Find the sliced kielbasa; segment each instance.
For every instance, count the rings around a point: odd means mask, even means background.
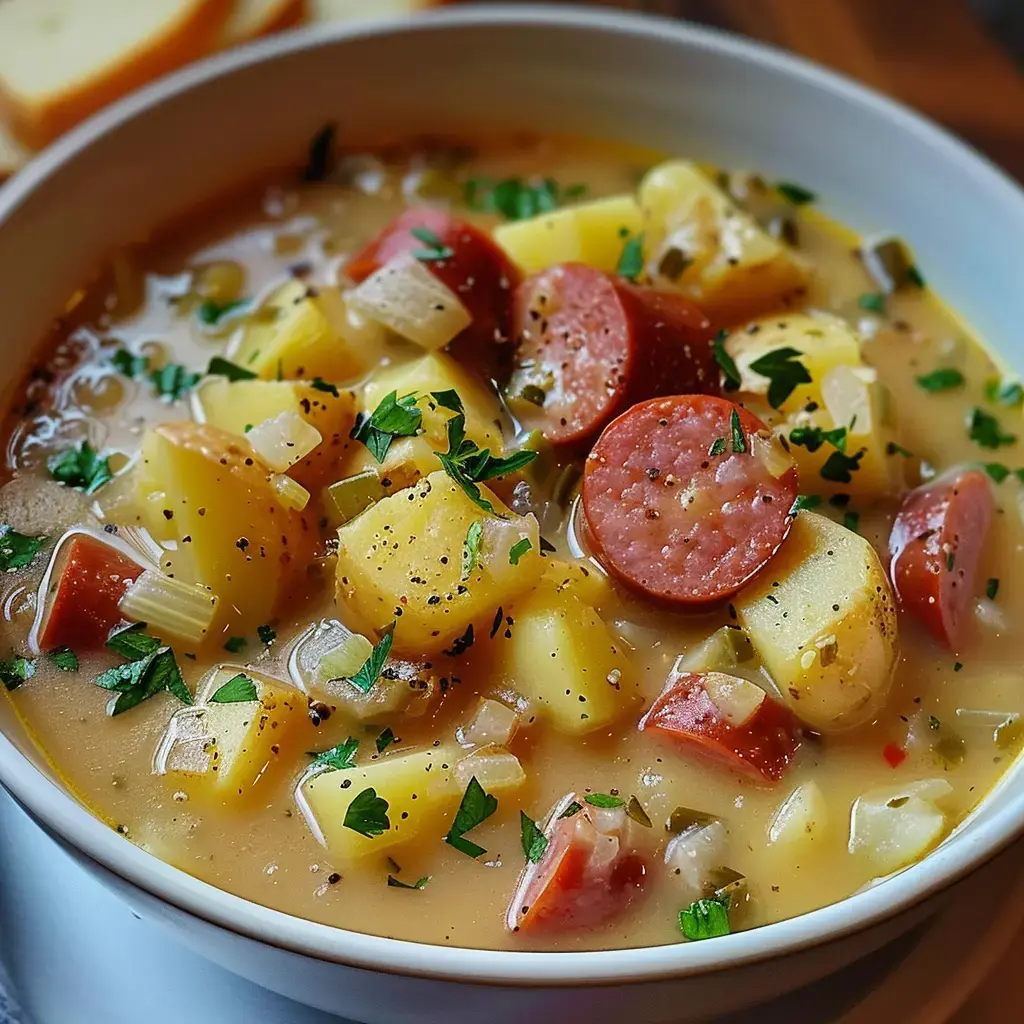
[[[578,263],[553,267],[523,281],[515,295],[513,328],[517,342],[513,387],[518,383],[533,385],[544,397],[536,411],[524,405],[523,422],[528,429],[540,429],[548,440],[559,445],[590,442],[617,415],[637,401],[665,394],[719,393],[719,374],[713,358],[712,333],[708,319],[691,302],[675,294],[638,286]]]
[[[992,493],[985,473],[979,470],[966,470],[919,487],[905,498],[890,533],[891,578],[902,607],[925,626],[935,638],[952,648],[958,640],[964,616],[973,595],[979,559],[994,510]]]
[[[596,555],[610,572],[631,587],[657,599],[681,605],[703,605],[731,596],[773,556],[785,539],[792,522],[791,508],[797,494],[797,471],[789,455],[759,419],[732,402],[715,396],[689,395],[648,400],[627,410],[604,431],[587,460],[582,491],[586,527]]]

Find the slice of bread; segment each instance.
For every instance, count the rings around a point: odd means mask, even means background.
[[[220,45],[224,47],[232,46],[295,26],[305,20],[307,9],[306,0],[237,0],[235,10],[225,25],[221,37]]]
[[[30,154],[0,123],[0,182],[2,182],[27,162]]]
[[[233,0],[9,0],[0,0],[0,114],[21,142],[38,149],[98,109],[135,88],[213,50],[234,7]]]
[[[310,0],[310,19],[314,21],[326,21],[363,19],[408,14],[444,2],[444,0]]]

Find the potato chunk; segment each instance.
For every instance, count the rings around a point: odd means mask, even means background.
[[[785,306],[786,300],[807,286],[808,269],[796,254],[762,230],[751,216],[741,210],[694,164],[687,161],[671,161],[654,167],[641,182],[638,195],[644,218],[645,259],[654,284],[680,291],[699,305],[716,324],[727,325]]]
[[[559,731],[574,735],[584,734],[605,727],[638,701],[636,678],[622,646],[592,607],[579,598],[571,588],[562,589],[550,580],[544,580],[534,591],[511,608],[512,626],[496,635],[496,670],[506,685],[529,700],[536,713],[550,720]]]
[[[186,786],[190,796],[234,802],[250,797],[257,786],[273,773],[283,750],[285,764],[295,734],[305,728],[312,729],[307,712],[307,699],[302,693],[283,682],[237,666],[223,665],[214,669],[200,689],[198,696],[201,703],[181,710],[172,719],[158,749],[156,764],[157,773],[175,776],[177,786],[185,775],[195,780]],[[255,685],[256,700],[225,703],[210,700],[221,687],[241,673]]]
[[[733,599],[735,610],[756,651],[798,718],[820,731],[838,731],[866,722],[881,708],[887,696],[898,655],[897,621],[894,597],[877,553],[865,539],[824,517],[800,511],[781,550],[756,579]]]
[[[395,621],[394,650],[414,656],[436,653],[466,634],[469,627],[489,627],[499,606],[506,607],[535,584],[544,566],[539,554],[539,529],[535,518],[513,515],[486,485],[480,485],[481,494],[504,519],[486,515],[444,471],[436,471],[409,488],[382,499],[338,530],[337,596],[349,620],[374,635]],[[463,547],[470,525],[483,522],[479,558],[466,579],[462,578]],[[509,553],[513,546],[525,538],[531,545],[513,566]]]
[[[560,263],[572,262],[583,263],[601,271],[612,272],[616,269],[626,239],[641,234],[643,217],[635,198],[630,195],[620,195],[580,204],[501,226],[494,230],[494,237],[514,262],[528,273],[534,273]]]
[[[343,864],[370,855],[379,855],[420,836],[436,841],[445,835],[462,795],[453,779],[453,770],[462,753],[445,747],[418,752],[391,755],[363,767],[316,773],[300,786],[301,801],[306,804],[314,833],[319,832],[332,857]],[[365,836],[345,825],[346,815],[352,802],[369,788],[388,804],[387,817],[390,827],[378,836]]]
[[[215,640],[223,633],[243,634],[268,621],[290,581],[293,567],[303,567],[308,553],[308,528],[301,514],[284,509],[277,500],[266,469],[258,463],[245,441],[210,426],[183,422],[162,424],[146,432],[136,475],[136,495],[144,523],[156,537],[177,543],[174,549],[166,552],[161,567],[180,580],[208,586],[219,599],[217,614],[209,635]]]

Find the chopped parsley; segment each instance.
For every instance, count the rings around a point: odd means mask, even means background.
[[[626,240],[616,268],[616,274],[634,283],[643,271],[643,233]]]
[[[794,205],[800,206],[815,202],[818,197],[815,193],[796,183],[785,181],[776,182],[775,188],[778,193],[783,196],[786,200]]]
[[[932,393],[948,390],[962,386],[965,382],[965,377],[961,371],[952,367],[944,367],[935,370],[928,374],[917,377],[915,382],[923,389]]]
[[[378,753],[382,753],[389,746],[400,741],[394,734],[390,727],[386,727],[378,736],[375,742],[376,748]]]
[[[453,822],[445,838],[445,842],[469,857],[476,858],[488,851],[465,838],[465,834],[494,814],[498,806],[497,798],[485,792],[474,775],[467,787]]]
[[[242,299],[223,303],[207,300],[201,303],[197,308],[197,316],[201,323],[207,326],[215,326],[232,312],[248,305],[248,300]]]
[[[1014,444],[1017,439],[1016,435],[1004,433],[995,417],[978,407],[974,407],[969,416],[967,424],[968,428],[968,436],[980,446],[991,449]]]
[[[897,454],[907,458],[912,458],[914,454],[904,447],[895,442],[889,441],[886,446],[886,453],[891,456]]]
[[[1000,463],[993,462],[984,464],[984,468],[986,472],[995,483],[1000,484],[1011,474],[1011,470],[1006,466]]]
[[[208,375],[224,376],[230,381],[237,381],[257,379],[259,375],[220,356],[213,356],[210,361],[207,370]]]
[[[307,151],[307,161],[302,174],[302,181],[310,183],[323,181],[327,176],[334,161],[334,153],[336,133],[336,126],[332,123],[326,123],[310,140]]]
[[[586,185],[574,184],[562,189],[553,179],[544,179],[531,183],[519,178],[512,178],[496,181],[483,177],[472,177],[464,183],[464,202],[472,209],[490,213],[497,213],[512,221],[528,219],[555,210],[561,203],[578,199],[585,195],[587,190]]]
[[[582,805],[574,799],[559,816],[559,820],[573,817],[582,810]]]
[[[8,692],[12,691],[34,675],[36,669],[35,662],[20,655],[12,654],[11,658],[4,660],[0,660],[0,678]]]
[[[421,427],[422,412],[417,405],[415,392],[398,398],[396,391],[392,391],[382,399],[376,408],[369,416],[362,414],[350,435],[352,439],[362,442],[371,452],[379,463],[383,463],[394,437],[415,436]]]
[[[520,814],[521,824],[521,841],[524,854],[528,861],[535,864],[540,862],[550,842],[531,817],[521,810]]]
[[[532,544],[529,538],[522,538],[509,549],[509,561],[513,566],[517,566],[521,558],[532,548]]]
[[[858,470],[860,462],[865,454],[864,449],[851,456],[837,450],[832,452],[820,469],[820,474],[823,479],[839,483],[850,483],[852,479],[852,472]]]
[[[987,399],[995,404],[1003,405],[1009,407],[1015,407],[1024,404],[1024,386],[1018,381],[1003,381],[997,378],[986,381],[984,391]]]
[[[769,380],[767,396],[769,404],[777,410],[800,384],[811,383],[812,376],[798,358],[802,353],[798,350],[788,346],[767,352],[749,365],[751,370]]]
[[[872,293],[864,293],[860,295],[857,301],[860,308],[864,310],[878,314],[884,314],[886,310],[886,297],[884,293],[878,292]]]
[[[113,477],[107,457],[101,455],[86,441],[82,441],[77,449],[72,448],[50,458],[48,468],[53,479],[70,487],[83,490],[87,494],[93,494]]]
[[[591,805],[599,808],[608,809],[621,807],[625,805],[625,801],[618,797],[613,795],[598,793],[589,793],[584,798],[585,802]]]
[[[685,938],[692,941],[724,936],[730,933],[728,913],[728,896],[718,898],[704,899],[691,903],[688,908],[679,913],[679,927]]]
[[[726,439],[723,437],[717,437],[712,443],[708,450],[708,455],[712,457],[723,454],[726,450]]]
[[[393,638],[394,623],[392,623],[384,633],[380,640],[373,648],[365,662],[349,680],[352,685],[362,693],[367,693],[377,682],[391,649]]]
[[[418,226],[411,229],[411,234],[426,247],[412,250],[412,256],[422,262],[433,262],[446,260],[452,258],[455,254],[453,249],[445,245],[435,232],[424,226]]]
[[[158,396],[174,401],[179,399],[194,387],[200,378],[200,374],[189,371],[181,364],[170,363],[160,369],[149,371],[148,378],[153,385]]]
[[[257,634],[259,639],[263,644],[268,646],[272,644],[276,638],[276,631],[268,624],[257,626]]]
[[[344,826],[368,838],[377,838],[392,827],[387,815],[389,804],[384,798],[379,797],[371,786],[357,794],[347,808],[343,822]]]
[[[238,673],[217,689],[209,698],[210,703],[224,704],[253,702],[258,700],[258,693],[254,682],[243,673]]]
[[[725,347],[725,340],[728,336],[727,330],[720,330],[713,340],[713,350],[715,361],[724,375],[724,390],[728,392],[735,391],[740,388],[742,380],[740,372],[734,360]]]
[[[801,426],[793,429],[789,436],[789,440],[792,444],[806,448],[810,452],[815,452],[827,442],[840,452],[846,452],[847,428],[842,426],[828,431],[816,426],[812,427]]]
[[[843,524],[845,528],[853,532],[857,532],[859,523],[859,513],[852,510],[848,510],[844,513]]]
[[[107,707],[108,715],[117,716],[161,692],[168,691],[186,705],[193,704],[193,698],[184,681],[172,650],[159,639],[145,634],[145,623],[135,623],[116,632],[106,642],[107,647],[131,661],[101,673],[94,682],[102,688],[116,692],[117,696],[112,698]]]
[[[45,541],[45,537],[32,537],[19,533],[7,524],[2,524],[0,528],[0,572],[9,572],[29,565],[34,559]]]
[[[336,398],[340,397],[340,392],[335,384],[326,381],[317,375],[310,383],[310,387],[316,390],[327,393]]]
[[[78,672],[80,666],[78,657],[70,647],[62,646],[48,652],[47,656],[51,661],[60,671],[67,672]]]
[[[731,414],[730,421],[732,449],[733,453],[740,454],[746,453],[748,449],[746,438],[737,410],[734,408]]]
[[[387,886],[408,890],[423,890],[430,881],[432,876],[423,876],[414,883],[410,884],[402,881],[391,874],[387,874]]]
[[[906,280],[911,284],[922,289],[926,287],[926,281],[918,267],[912,263],[906,270]]]
[[[995,599],[998,593],[1000,582],[998,578],[989,578],[986,587],[986,595],[988,599],[993,600]]]
[[[818,495],[800,495],[798,494],[791,507],[790,514],[793,515],[802,510],[808,510],[813,509],[821,505],[823,499]]]
[[[343,742],[325,751],[312,754],[314,760],[311,767],[315,769],[320,768],[327,770],[341,770],[353,768],[355,764],[354,759],[359,746],[359,740],[350,736]]]
[[[230,653],[240,653],[246,646],[246,638],[239,636],[232,636],[224,643],[223,648]]]
[[[479,561],[481,552],[483,520],[479,519],[470,524],[463,545],[462,551],[461,574],[460,578],[464,582],[468,580]]]
[[[136,355],[127,349],[121,348],[111,357],[111,364],[122,374],[133,379],[145,373],[148,369],[149,361],[148,357],[141,355]]]

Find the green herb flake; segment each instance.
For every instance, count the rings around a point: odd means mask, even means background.
[[[859,524],[859,513],[852,510],[848,510],[844,513],[843,524],[845,528],[853,532],[857,532]]]
[[[963,667],[962,663],[958,661],[954,663],[953,668],[953,672],[957,672],[961,671]]]
[[[67,672],[78,672],[80,667],[79,660],[76,653],[68,646],[62,646],[47,652],[47,656],[50,660],[60,671]]]
[[[911,284],[922,289],[926,287],[926,282],[924,276],[916,265],[912,264],[906,269],[906,280]]]
[[[117,371],[128,377],[133,379],[142,375],[147,372],[149,364],[149,358],[143,355],[136,355],[127,349],[121,348],[116,351],[111,359],[111,363]]]
[[[343,742],[325,751],[311,754],[314,758],[311,767],[315,769],[334,770],[343,770],[355,767],[354,759],[359,746],[359,740],[350,736]]]
[[[884,315],[886,308],[886,297],[883,293],[877,292],[872,293],[864,293],[860,295],[857,301],[859,307],[863,310],[881,315]]]
[[[321,377],[317,376],[310,382],[310,386],[315,390],[329,394],[336,398],[340,397],[340,392],[335,384],[325,381]]]
[[[216,326],[231,313],[249,305],[249,301],[244,299],[222,303],[209,300],[202,302],[197,308],[197,316],[201,323],[207,326]]]
[[[643,234],[627,239],[624,245],[616,267],[616,274],[634,283],[643,271]]]
[[[986,585],[986,595],[989,600],[995,600],[998,593],[1000,582],[998,578],[989,578]]]
[[[33,537],[19,533],[6,524],[2,524],[0,528],[0,572],[10,572],[29,565],[35,558],[45,541],[44,537]]]
[[[344,826],[368,838],[377,838],[392,827],[387,814],[389,806],[388,801],[380,797],[371,786],[357,794],[348,806],[343,822]]]
[[[726,450],[727,443],[725,437],[717,437],[712,443],[708,450],[708,455],[711,457],[722,455]]]
[[[1003,482],[1011,473],[1010,469],[1006,466],[1002,464],[993,462],[984,464],[984,468],[986,472],[994,482],[998,484]]]
[[[464,182],[464,203],[472,209],[483,212],[499,214],[511,221],[523,220],[554,211],[560,204],[582,198],[587,192],[587,186],[579,183],[561,189],[554,180],[525,181],[521,178],[510,178],[497,181],[484,177],[473,177]]]
[[[582,810],[582,805],[574,799],[559,816],[559,820],[573,817]]]
[[[241,652],[246,646],[247,641],[244,637],[238,636],[232,636],[224,643],[223,648],[230,653],[236,654]]]
[[[748,449],[746,438],[737,410],[733,408],[730,419],[732,449],[733,453],[740,454],[746,453]]]
[[[36,666],[34,661],[13,653],[10,659],[0,660],[0,678],[8,692],[13,691],[35,674]]]
[[[653,827],[653,823],[650,817],[639,800],[635,795],[632,794],[626,806],[626,812],[629,817],[643,827],[648,828]]]
[[[842,453],[846,451],[847,428],[842,426],[829,430],[814,426],[809,427],[801,426],[793,429],[788,437],[791,444],[802,447],[813,453],[827,443]]]
[[[145,633],[146,623],[137,622],[116,631],[108,637],[104,646],[127,659],[134,660],[139,659],[158,650],[162,644],[160,640]]]
[[[794,515],[801,510],[811,510],[821,505],[823,500],[821,496],[817,495],[798,495],[791,506],[790,515]]]
[[[460,577],[463,582],[468,581],[479,561],[481,552],[483,520],[479,519],[471,523],[467,531],[462,550],[461,573]]]
[[[436,233],[424,226],[412,227],[410,233],[427,248],[412,250],[412,256],[422,262],[437,262],[452,258],[455,254],[453,249],[445,245]]]
[[[390,727],[386,727],[378,736],[375,742],[376,748],[378,753],[382,753],[388,746],[400,742]]]
[[[839,483],[852,483],[852,473],[859,469],[859,465],[865,453],[864,449],[851,456],[837,450],[832,452],[819,471],[822,478],[829,481]]]
[[[149,372],[148,378],[153,385],[158,396],[173,401],[180,399],[192,389],[200,379],[200,374],[189,371],[182,365],[173,363]]]
[[[916,378],[917,385],[931,393],[944,391],[964,386],[965,378],[961,371],[952,367],[946,367],[937,369],[929,373]]]
[[[776,191],[792,204],[798,206],[809,204],[815,202],[818,198],[816,194],[800,185],[789,181],[781,181],[776,183],[775,187]]]
[[[276,640],[276,631],[268,624],[257,626],[257,634],[260,641],[267,646],[271,645]]]
[[[94,450],[88,441],[83,441],[77,449],[72,448],[50,458],[48,468],[53,479],[70,487],[83,490],[87,494],[92,494],[113,478],[108,459]]]
[[[886,449],[887,455],[891,456],[898,454],[906,458],[912,458],[914,454],[904,447],[895,442],[887,442]]]
[[[723,389],[727,392],[739,390],[742,382],[742,378],[734,359],[725,348],[725,341],[728,336],[728,331],[720,330],[714,338],[713,347],[714,358],[724,377]]]
[[[209,698],[209,703],[226,704],[254,702],[258,700],[258,695],[255,683],[242,672],[234,676],[217,689]]]
[[[394,438],[415,436],[421,428],[422,412],[417,405],[415,392],[398,399],[397,392],[393,391],[384,397],[370,416],[362,415],[350,435],[352,439],[362,442],[370,451],[379,463],[383,463]]]
[[[119,715],[161,692],[169,692],[186,705],[193,704],[193,698],[184,681],[172,650],[156,638],[144,633],[145,623],[136,623],[113,634],[105,643],[108,648],[132,660],[101,673],[93,682],[100,687],[116,692],[117,696],[108,704],[107,713],[112,716]]]
[[[426,876],[422,877],[412,884],[404,882],[391,874],[387,874],[387,886],[407,890],[423,890],[430,881],[432,876]]]
[[[532,548],[532,544],[529,538],[522,538],[509,549],[509,561],[511,565],[518,566],[520,559]]]
[[[361,693],[367,693],[377,681],[383,668],[391,649],[393,638],[394,622],[392,622],[361,667],[348,681]]]
[[[621,807],[625,805],[625,801],[618,797],[613,795],[598,793],[589,793],[584,798],[586,803],[599,808],[606,809]]]
[[[955,554],[951,551],[947,553],[946,560],[946,568],[948,572],[952,572],[955,564]]]
[[[993,449],[1014,444],[1017,439],[1016,435],[1004,433],[995,417],[978,407],[974,407],[969,415],[967,423],[969,437],[982,447]]]
[[[778,409],[800,384],[812,383],[812,376],[798,358],[803,354],[798,350],[789,346],[769,351],[750,364],[750,370],[769,379],[767,396],[769,403],[773,408]]]
[[[327,123],[312,136],[307,148],[307,161],[302,174],[302,181],[309,183],[321,182],[326,178],[334,162],[334,153],[336,133],[336,126],[332,123]]]
[[[213,375],[222,376],[233,382],[238,381],[258,379],[257,374],[220,356],[213,356],[208,364],[207,375]]]
[[[520,814],[521,824],[521,841],[524,854],[528,861],[535,864],[539,863],[547,849],[550,842],[531,817],[521,810]]]
[[[987,399],[992,403],[1009,407],[1018,407],[1024,404],[1024,385],[1018,381],[1006,381],[996,378],[985,381],[984,390]]]
[[[485,849],[465,838],[465,834],[494,814],[498,806],[497,798],[485,792],[474,775],[468,785],[449,831],[445,838],[445,842],[469,857],[476,858],[487,852]]]
[[[721,898],[703,899],[690,904],[688,908],[679,913],[679,928],[687,940],[694,941],[724,936],[730,933],[728,910],[729,901],[727,896]]]

